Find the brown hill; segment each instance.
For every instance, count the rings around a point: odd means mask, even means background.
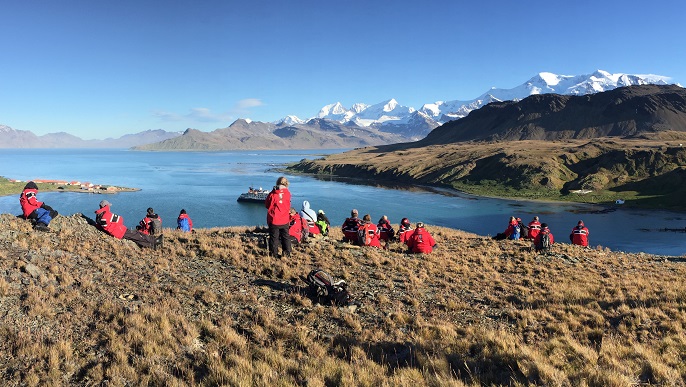
[[[644,85],[619,88],[601,93],[577,96],[550,94],[532,95],[520,101],[496,102],[471,112],[467,117],[447,123],[433,130],[427,137],[415,145],[422,146],[433,144],[445,144],[466,141],[587,139],[610,136],[625,137],[638,137],[642,135],[668,131],[686,132],[686,89],[675,85]]]
[[[499,241],[451,229],[426,226],[440,244],[434,254],[423,256],[406,255],[397,243],[386,250],[372,248],[344,249],[336,241],[342,233],[334,227],[330,240],[297,247],[290,259],[269,258],[257,235],[242,228],[214,228],[185,234],[166,228],[164,248],[153,252],[100,233],[80,214],[54,219],[49,233],[32,232],[29,223],[7,214],[0,214],[0,377],[5,385],[145,385],[414,386],[533,385],[570,386],[683,385],[686,381],[686,266],[683,259],[620,253],[556,243],[549,255],[530,252],[525,241]],[[319,266],[348,282],[358,307],[320,306],[307,296],[298,277]]]

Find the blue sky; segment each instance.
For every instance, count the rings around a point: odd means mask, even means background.
[[[317,0],[279,1],[183,0],[153,1],[31,0],[3,2],[0,26],[0,124],[40,134],[64,131],[86,139],[113,137],[155,128],[178,132],[189,127],[207,131],[225,127],[239,117],[270,122],[291,114],[304,118],[314,117],[322,106],[339,101],[346,107],[358,102],[373,104],[392,98],[415,108],[437,100],[473,99],[491,87],[512,88],[543,71],[567,75],[588,74],[600,68],[613,73],[656,74],[672,77],[673,82],[686,85],[685,3],[681,1],[500,1],[335,1]]]

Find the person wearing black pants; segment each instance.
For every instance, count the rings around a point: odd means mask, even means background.
[[[291,200],[291,194],[288,188],[289,183],[286,177],[281,176],[277,179],[276,184],[265,200],[265,207],[268,209],[267,214],[267,223],[269,228],[270,240],[269,244],[270,254],[274,257],[278,257],[278,247],[280,241],[282,248],[282,254],[289,257],[291,253],[291,245],[289,237],[289,231]]]

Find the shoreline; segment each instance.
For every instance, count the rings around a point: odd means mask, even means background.
[[[109,195],[124,192],[136,192],[142,190],[139,188],[125,187],[113,185],[75,182],[71,183],[65,181],[49,179],[37,179],[24,181],[22,180],[11,179],[4,176],[0,178],[0,197],[7,196],[20,195],[28,181],[33,181],[37,184],[39,192],[65,192],[74,193],[97,194],[105,194]]]

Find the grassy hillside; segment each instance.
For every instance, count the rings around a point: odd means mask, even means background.
[[[497,241],[456,230],[427,226],[440,245],[434,254],[423,256],[405,255],[398,245],[389,250],[344,248],[329,240],[298,247],[289,260],[269,258],[256,235],[241,228],[215,228],[187,234],[165,229],[165,245],[160,251],[142,250],[130,242],[117,240],[95,230],[81,214],[54,219],[51,233],[33,232],[27,222],[2,213],[0,227],[0,376],[6,385],[191,385],[424,386],[497,384],[504,385],[567,385],[624,386],[636,384],[684,385],[686,375],[686,258],[668,258],[639,254],[614,253],[602,248],[588,250],[559,243],[549,255],[535,255],[524,241]],[[359,306],[335,307],[315,304],[305,293],[299,277],[319,266],[348,282]],[[333,230],[332,240],[340,237],[340,230]]]
[[[679,145],[681,140],[603,138],[590,140],[546,141],[472,142],[418,147],[413,144],[400,144],[389,146],[363,148],[314,160],[306,160],[292,166],[290,170],[321,175],[333,175],[392,181],[398,183],[441,185],[481,195],[533,199],[562,200],[599,203],[624,199],[627,205],[676,209],[686,209],[683,199],[686,195],[686,149]],[[576,194],[576,190],[592,191],[584,195]]]

